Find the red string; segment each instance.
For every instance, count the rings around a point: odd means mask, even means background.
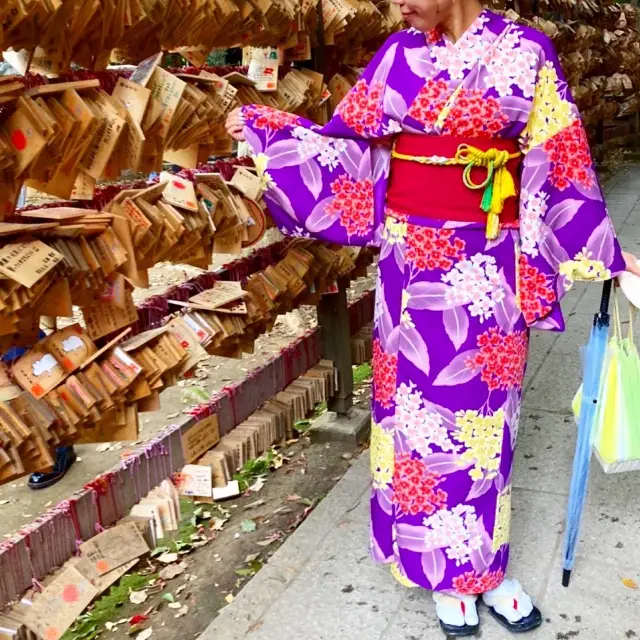
[[[31,546],[31,533],[24,534],[23,533],[28,563],[31,572],[32,584],[38,591],[42,591],[43,587],[36,577],[35,570],[33,564]]]
[[[83,541],[82,535],[77,512],[76,499],[71,499],[60,504],[60,507],[70,518],[74,527],[77,549],[79,552],[79,548]]]
[[[96,508],[97,516],[96,531],[100,532],[104,531],[101,503],[100,496],[106,496],[107,492],[107,481],[106,477],[99,477],[85,485],[85,489],[91,491],[94,504]]]
[[[221,391],[226,394],[229,399],[231,405],[233,421],[233,427],[237,426],[239,423],[237,419],[236,409],[235,402],[236,396],[238,389],[239,384],[236,384],[224,387]]]

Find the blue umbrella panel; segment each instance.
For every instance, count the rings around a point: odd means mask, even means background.
[[[586,500],[594,435],[594,427],[602,370],[607,349],[610,323],[609,306],[612,288],[612,280],[604,284],[599,312],[595,316],[588,343],[583,352],[583,387],[581,404],[578,422],[577,437],[570,488],[565,529],[564,556],[562,584],[568,588],[575,560],[579,539],[584,508]]]

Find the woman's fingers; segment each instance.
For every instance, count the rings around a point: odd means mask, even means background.
[[[634,274],[635,275],[640,276],[640,267],[638,264],[638,258],[632,254],[627,252],[623,252],[623,256],[625,261],[626,267],[626,271]]]
[[[244,136],[243,132],[244,128],[244,118],[242,117],[242,113],[240,109],[236,109],[227,116],[226,127],[227,132],[235,141],[244,141]]]

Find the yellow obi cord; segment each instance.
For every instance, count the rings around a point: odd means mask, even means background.
[[[487,214],[487,226],[486,235],[488,239],[497,239],[500,229],[500,216],[504,207],[504,203],[508,198],[516,196],[516,187],[512,176],[507,167],[507,162],[520,156],[520,152],[510,154],[508,151],[493,148],[485,151],[470,145],[463,144],[458,147],[454,158],[446,158],[438,156],[414,156],[401,154],[393,150],[392,157],[397,159],[416,162],[427,165],[453,166],[452,165],[464,166],[463,182],[466,187],[473,190],[484,189],[481,205],[481,209]],[[484,167],[488,171],[485,180],[478,184],[472,181],[471,172],[474,167]]]

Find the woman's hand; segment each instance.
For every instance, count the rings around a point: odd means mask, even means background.
[[[627,252],[622,253],[626,266],[626,271],[640,277],[640,267],[638,264],[638,258],[632,254]]]
[[[241,109],[237,108],[228,115],[225,126],[228,134],[236,141],[241,142],[245,141],[244,131],[244,120]]]

